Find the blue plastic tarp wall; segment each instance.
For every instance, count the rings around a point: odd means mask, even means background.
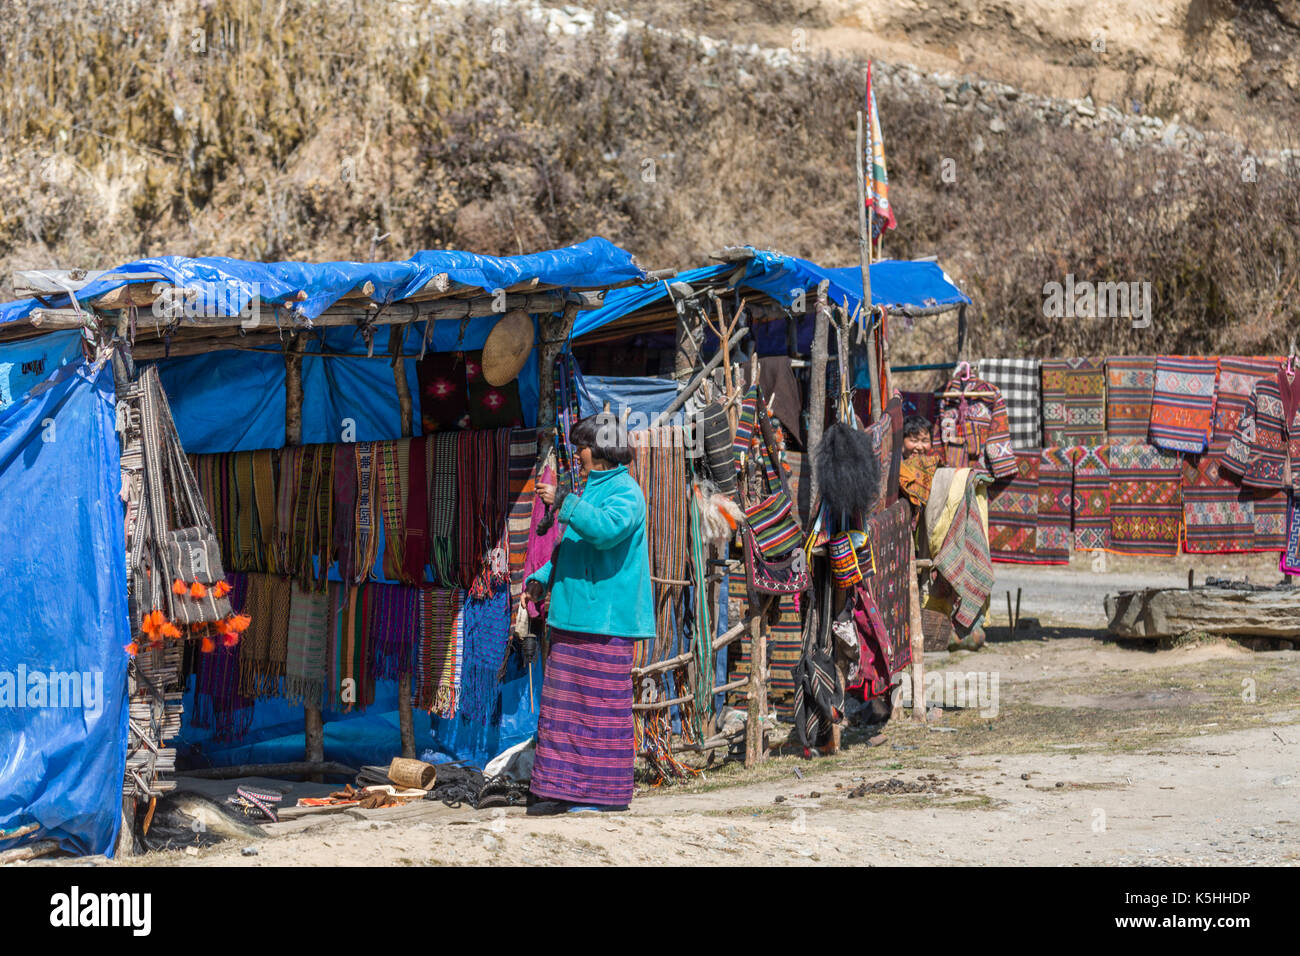
[[[0,647],[0,830],[11,832],[36,822],[41,829],[23,839],[52,838],[70,852],[112,854],[119,826],[127,739],[126,644],[130,641],[118,440],[114,432],[114,399],[111,370],[92,371],[83,361],[63,368],[35,393],[0,412],[0,538],[5,542],[0,554],[0,617],[6,624]]]

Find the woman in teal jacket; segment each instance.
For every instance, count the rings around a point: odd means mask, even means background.
[[[632,458],[625,433],[612,415],[602,414],[580,421],[571,432],[585,482],[581,494],[558,495],[555,486],[538,483],[538,494],[566,527],[550,561],[528,577],[529,592],[536,598],[549,586],[550,652],[546,661],[531,790],[540,800],[528,812],[539,815],[581,809],[624,810],[633,793],[634,739],[631,671],[634,642],[654,637],[654,611],[646,533],[646,504],[641,489],[625,467]]]

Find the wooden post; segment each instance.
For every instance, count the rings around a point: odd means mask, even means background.
[[[389,351],[393,358],[393,374],[399,405],[402,438],[410,438],[413,433],[413,406],[403,353],[406,326],[389,325]],[[417,755],[415,736],[412,697],[412,676],[409,671],[398,675],[398,699],[399,733],[402,757],[414,759]]]
[[[806,471],[810,474],[807,510],[810,522],[816,519],[811,511],[819,501],[819,477],[815,464],[815,455],[822,438],[825,424],[826,382],[829,330],[831,318],[828,296],[829,280],[824,280],[817,286],[817,300],[810,357],[809,420],[807,425],[805,453],[809,458]]]
[[[746,747],[744,764],[747,769],[755,766],[765,758],[764,725],[767,710],[766,653],[766,642],[769,626],[767,622],[767,601],[756,607],[755,595],[750,594],[749,618],[747,628],[750,640],[750,666],[746,730]]]
[[[683,302],[679,307],[676,329],[676,345],[674,377],[679,383],[688,380],[699,363],[702,334],[701,314],[698,309],[687,308]]]
[[[302,417],[303,395],[302,371],[303,355],[306,345],[306,332],[295,332],[290,337],[284,349],[284,357],[286,376],[285,447],[302,445]],[[320,706],[304,705],[305,760],[314,763],[322,763],[324,758],[323,739],[323,717]]]
[[[538,346],[539,403],[537,421],[539,436],[539,462],[546,457],[541,446],[543,437],[547,439],[545,443],[549,447],[550,431],[555,428],[557,420],[554,385],[554,365],[572,331],[577,309],[577,304],[568,304],[558,318],[552,314],[544,314],[539,317],[540,340]]]
[[[856,159],[861,271],[863,290],[862,308],[864,325],[868,330],[866,347],[870,378],[869,424],[877,420],[882,412],[880,375],[877,365],[874,337],[870,333],[872,314],[872,302],[870,276],[871,247],[867,221],[865,185],[863,160],[864,140],[863,112],[857,111],[857,140]],[[847,374],[847,370],[841,368],[841,375]]]
[[[924,688],[923,637],[915,552],[915,542],[910,540],[908,545],[909,551],[909,624],[912,660],[911,668],[913,703],[913,719],[926,722],[927,711]]]

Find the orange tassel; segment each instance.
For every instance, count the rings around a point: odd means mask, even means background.
[[[186,586],[182,580],[176,579],[173,584],[172,589],[174,594],[179,595],[183,595],[186,591]]]
[[[146,616],[142,622],[141,627],[141,631],[145,634],[151,636],[155,633],[156,629],[151,616]]]
[[[215,642],[209,637],[203,637],[201,644],[201,651],[204,653],[211,653],[215,648]]]
[[[223,635],[223,645],[228,648],[233,647],[236,645],[239,639],[237,634],[228,632]]]
[[[194,581],[190,589],[191,598],[199,599],[205,596],[207,592],[206,588],[200,582]]]
[[[225,581],[223,580],[217,583],[213,588],[214,592],[218,598],[225,597],[232,589],[230,585]]]
[[[167,638],[178,639],[181,637],[181,632],[175,625],[169,622],[163,625],[161,632],[162,636]]]
[[[133,641],[124,646],[125,651],[131,656],[136,656],[139,650],[139,646],[137,642]]]
[[[166,618],[161,610],[156,609],[151,612],[149,617],[155,629],[159,628],[166,622]]]
[[[236,632],[241,633],[247,629],[251,623],[251,617],[244,614],[235,614],[230,619],[230,626],[231,630]]]

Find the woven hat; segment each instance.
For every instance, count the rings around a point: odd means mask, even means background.
[[[482,371],[484,379],[492,386],[502,386],[514,380],[523,368],[534,345],[534,326],[531,316],[523,310],[513,310],[506,313],[490,331],[482,351]]]

